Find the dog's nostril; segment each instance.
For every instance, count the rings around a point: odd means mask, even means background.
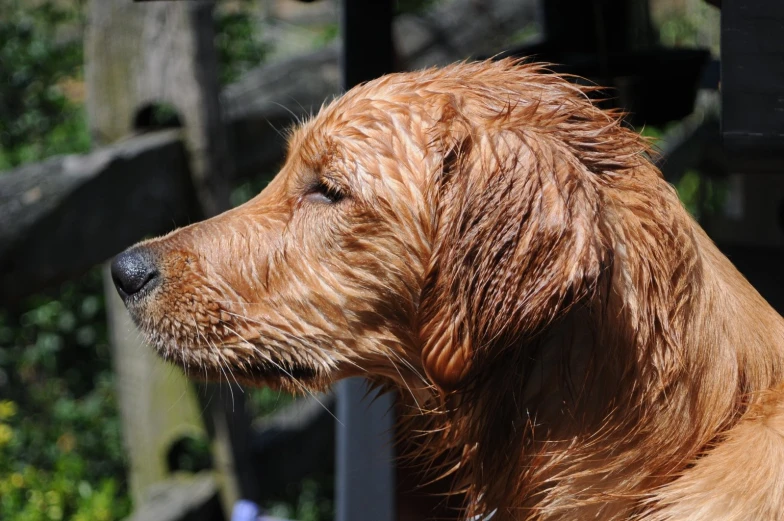
[[[125,299],[140,292],[144,287],[149,289],[158,278],[158,273],[157,268],[150,254],[142,248],[132,248],[116,256],[112,262],[111,267],[111,272],[113,281],[121,297]]]

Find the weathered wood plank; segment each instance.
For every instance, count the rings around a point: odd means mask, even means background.
[[[197,211],[188,176],[187,158],[180,132],[171,130],[142,136],[80,156],[62,156],[40,163],[25,166],[0,176],[0,302],[8,302],[78,274],[115,254],[126,246],[148,235],[163,233],[175,226],[186,224]]]
[[[211,521],[222,518],[221,506],[219,500],[217,480],[212,472],[207,472],[191,477],[179,476],[160,483],[153,488],[144,504],[137,508],[134,512],[126,521]]]

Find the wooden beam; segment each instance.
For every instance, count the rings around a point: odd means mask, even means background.
[[[60,156],[41,163],[27,165],[0,176],[0,302],[7,303],[83,272],[90,267],[109,258],[128,245],[147,235],[163,233],[175,226],[187,224],[198,211],[188,175],[188,162],[180,131],[170,130],[137,137],[82,156]]]
[[[202,409],[196,390],[190,383],[182,371],[163,362],[154,350],[145,344],[113,286],[108,265],[103,270],[107,314],[118,404],[122,425],[123,442],[129,462],[128,476],[129,488],[136,509],[141,509],[156,494],[151,494],[151,486],[169,479],[171,475],[167,460],[167,453],[177,441],[189,437],[207,439],[201,413]]]
[[[99,146],[113,143],[134,133],[139,114],[153,106],[167,106],[175,109],[184,129],[183,135],[189,152],[190,172],[201,205],[207,215],[213,215],[227,208],[229,190],[226,181],[231,173],[232,165],[228,151],[219,98],[217,56],[214,48],[213,7],[210,2],[165,2],[148,5],[137,5],[124,0],[99,0],[90,3],[90,21],[85,40],[85,72],[88,94],[86,102],[93,144]]]
[[[148,501],[138,507],[125,521],[211,521],[221,518],[222,514],[218,493],[217,481],[213,473],[207,472],[194,476],[184,476],[180,475],[158,484],[152,489]]]

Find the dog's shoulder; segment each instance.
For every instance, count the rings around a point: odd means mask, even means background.
[[[756,394],[752,404],[739,422],[717,441],[715,445],[699,458],[677,479],[655,493],[653,502],[656,506],[649,516],[644,517],[645,521],[737,521],[753,519],[761,521],[784,519],[784,387]]]

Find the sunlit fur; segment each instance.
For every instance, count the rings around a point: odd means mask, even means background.
[[[440,475],[465,496],[463,517],[495,513],[494,520],[756,520],[784,518],[784,323],[702,232],[648,158],[644,140],[588,101],[584,90],[535,66],[500,60],[388,76],[351,90],[292,133],[286,165],[260,196],[227,213],[143,244],[156,258],[162,283],[129,303],[133,316],[159,352],[194,375],[295,390],[320,390],[344,376],[365,375],[382,387],[397,389],[409,413],[402,418],[412,461],[423,468],[423,481]]]

